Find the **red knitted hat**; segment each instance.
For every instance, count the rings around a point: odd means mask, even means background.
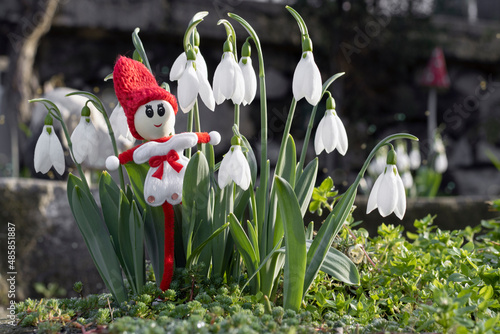
[[[142,63],[126,57],[120,56],[115,65],[113,73],[113,78],[115,93],[124,111],[127,118],[128,126],[133,136],[141,141],[143,139],[136,131],[134,123],[134,117],[137,110],[140,106],[150,101],[157,100],[164,100],[170,103],[174,111],[174,115],[178,112],[177,101],[173,95],[159,86],[154,77]]]

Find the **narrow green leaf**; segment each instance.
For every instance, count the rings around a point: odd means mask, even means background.
[[[197,262],[197,259],[207,244],[217,237],[222,233],[225,232],[226,228],[231,224],[229,223],[225,223],[225,224],[221,226],[217,229],[214,232],[208,239],[203,242],[194,250],[192,252],[190,256],[187,260],[188,267],[190,267],[192,264]]]
[[[133,277],[135,277],[135,286],[138,293],[142,290],[145,280],[145,268],[144,245],[144,223],[136,203],[135,201],[132,201],[130,208],[129,224],[130,242],[131,240],[130,248],[133,253]]]
[[[294,190],[300,205],[301,214],[303,218],[307,211],[311,198],[316,180],[318,168],[318,159],[316,158],[309,163],[301,174],[295,186]]]
[[[285,148],[284,159],[285,159],[282,165],[282,170],[281,174],[276,174],[286,180],[293,188],[295,185],[295,176],[297,160],[296,153],[296,147],[292,136],[289,134]]]
[[[240,223],[232,212],[229,216],[230,230],[232,236],[235,242],[237,248],[242,257],[244,263],[248,271],[248,274],[251,275],[255,272],[258,266],[258,260],[254,249],[248,237]]]
[[[301,304],[303,295],[304,281],[304,277],[306,270],[306,262],[307,256],[306,245],[306,241],[303,222],[298,201],[292,188],[288,182],[282,178],[276,176],[275,181],[277,188],[278,202],[281,215],[283,219],[286,252],[284,270],[284,285],[283,289],[284,299],[284,308],[299,311]]]
[[[118,223],[120,194],[120,190],[119,188],[109,174],[105,170],[101,175],[99,179],[99,194],[104,220],[108,230],[114,242],[118,242]],[[119,250],[119,246],[115,245],[115,250]]]
[[[331,247],[328,251],[326,255],[325,259],[320,268],[320,270],[340,281],[347,284],[356,285],[360,285],[360,278],[358,270],[355,264],[344,254],[336,249]],[[306,240],[307,243],[308,249],[312,243],[312,240]]]
[[[119,215],[118,226],[118,236],[119,240],[120,252],[123,261],[122,265],[126,276],[133,289],[134,293],[138,293],[137,292],[135,284],[134,265],[134,253],[132,247],[131,235],[129,226],[130,222],[131,205],[127,197],[122,190],[120,197]]]
[[[69,202],[78,227],[80,230],[96,267],[106,286],[113,295],[117,302],[121,303],[127,299],[127,293],[122,280],[120,264],[103,221],[98,211],[94,209],[92,202],[93,198],[84,192],[77,184],[82,182],[78,178],[69,176],[67,189]]]

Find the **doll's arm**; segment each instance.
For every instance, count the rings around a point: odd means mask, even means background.
[[[195,132],[198,137],[198,144],[207,143],[208,143],[215,146],[219,144],[221,139],[221,138],[220,134],[216,131],[211,131],[210,133],[202,132]]]
[[[123,165],[129,162],[133,161],[133,155],[136,149],[143,145],[141,144],[139,145],[134,147],[130,149],[119,154],[119,156],[117,157],[113,155],[108,157],[105,162],[106,168],[107,169],[111,171],[118,169],[119,165]]]

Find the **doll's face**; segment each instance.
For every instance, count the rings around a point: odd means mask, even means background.
[[[171,105],[167,101],[161,100],[153,100],[139,107],[134,116],[134,123],[137,133],[146,140],[153,140],[162,138],[174,133],[175,117],[174,111]]]

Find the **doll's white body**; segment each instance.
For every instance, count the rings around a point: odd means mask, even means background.
[[[136,149],[133,154],[133,159],[135,163],[140,164],[149,161],[150,167],[145,180],[144,189],[144,198],[148,204],[155,207],[161,205],[166,201],[173,205],[181,203],[182,199],[182,189],[185,170],[188,163],[189,159],[183,155],[184,149],[189,148],[197,144],[198,138],[195,133],[183,133],[172,136],[168,141],[162,143],[154,141],[147,142]]]

